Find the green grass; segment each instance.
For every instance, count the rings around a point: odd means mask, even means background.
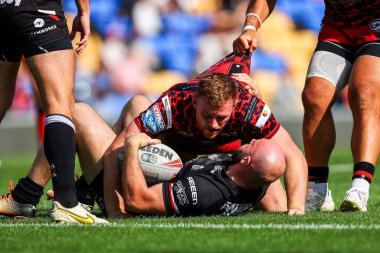
[[[298,217],[289,217],[284,214],[271,214],[260,212],[253,212],[237,217],[164,218],[140,218],[128,220],[110,220],[112,225],[98,226],[70,225],[57,225],[51,222],[47,215],[51,204],[43,198],[38,208],[37,218],[31,219],[14,220],[6,218],[0,218],[0,235],[1,241],[0,252],[136,252],[380,252],[380,191],[378,187],[379,181],[376,176],[371,189],[367,213],[343,213],[336,211],[329,213],[311,213]],[[330,179],[330,185],[337,207],[343,197],[350,184],[352,160],[348,151],[333,152]],[[25,176],[32,162],[32,156],[16,156],[12,157],[1,157],[0,178],[0,188],[1,194],[7,192],[7,178],[12,178],[16,183],[18,178]]]

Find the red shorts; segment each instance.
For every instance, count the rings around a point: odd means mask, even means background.
[[[365,25],[354,27],[344,28],[338,27],[328,24],[324,24],[321,29],[318,38],[318,42],[327,41],[335,42],[347,45],[353,46],[357,46],[366,43],[374,41],[380,41],[380,30],[371,29],[371,25]]]

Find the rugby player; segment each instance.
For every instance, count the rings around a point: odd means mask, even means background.
[[[186,83],[181,83],[173,86],[152,104],[149,100],[141,96],[133,97],[124,108],[124,117],[128,121],[120,128],[124,129],[115,140],[106,153],[104,163],[105,200],[108,216],[118,216],[120,212],[119,208],[120,178],[121,174],[117,164],[117,156],[128,134],[142,132],[153,138],[159,138],[164,143],[176,150],[184,161],[195,157],[199,154],[206,154],[232,151],[254,139],[272,139],[280,146],[285,154],[286,160],[285,185],[286,189],[285,193],[279,180],[269,186],[268,192],[261,202],[265,210],[272,211],[286,211],[290,214],[303,214],[304,210],[306,194],[307,169],[304,157],[287,132],[275,119],[268,105],[256,97],[242,89],[246,84],[238,80],[239,86],[235,85],[236,81],[227,74],[234,76],[238,73],[249,74],[250,54],[231,54],[223,59],[195,78]],[[138,117],[133,117],[139,113]]]
[[[186,216],[223,214],[229,216],[239,214],[248,210],[256,204],[266,194],[269,184],[279,179],[285,171],[285,157],[280,147],[272,140],[263,139],[255,140],[238,148],[234,154],[214,154],[197,158],[186,163],[174,180],[154,185],[149,187],[146,182],[140,166],[138,150],[148,145],[160,143],[159,139],[152,139],[143,133],[127,136],[124,147],[125,155],[122,171],[122,195],[127,218],[130,213],[147,214],[181,215]]]
[[[64,211],[68,210],[75,214],[85,215],[87,211],[79,204],[75,194],[74,175],[75,151],[75,128],[72,121],[74,102],[73,90],[74,86],[74,55],[71,41],[79,31],[81,35],[80,41],[76,43],[76,53],[80,55],[86,47],[90,33],[90,9],[88,0],[77,0],[78,15],[74,19],[71,34],[69,33],[64,14],[60,1],[38,1],[11,0],[0,2],[0,21],[1,25],[0,56],[0,122],[4,117],[12,102],[14,94],[17,74],[22,56],[26,58],[26,63],[31,71],[36,82],[41,99],[42,105],[46,114],[44,138],[45,153],[50,165],[55,198],[51,215],[53,220],[59,219],[60,214],[64,215]],[[36,202],[43,193],[43,189],[27,177],[20,180],[11,197],[20,202],[32,201]],[[30,194],[29,188],[36,189]],[[102,220],[93,219],[94,222]]]
[[[335,145],[336,133],[331,109],[342,89],[348,86],[348,100],[352,113],[354,122],[351,140],[351,147],[354,165],[351,185],[346,194],[340,206],[340,211],[355,211],[366,212],[370,186],[379,154],[380,144],[380,130],[376,127],[380,122],[380,19],[380,0],[367,1],[359,0],[341,1],[325,0],[325,12],[316,48],[309,65],[305,86],[302,94],[302,98],[305,111],[303,123],[303,135],[305,154],[308,166],[308,184],[306,209],[318,211],[332,211],[335,207],[331,192],[328,187],[329,159]],[[251,48],[248,42],[254,40],[257,30],[273,9],[276,1],[255,1],[251,0],[247,10],[247,16],[242,35],[234,41],[233,47],[235,52],[242,53]]]

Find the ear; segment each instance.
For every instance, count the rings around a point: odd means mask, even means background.
[[[194,108],[196,108],[198,104],[197,96],[195,96],[197,95],[193,96],[192,103]]]
[[[251,161],[251,156],[244,156],[240,162],[240,164],[245,165],[249,165]]]

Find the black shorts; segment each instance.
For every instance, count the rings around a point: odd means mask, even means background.
[[[8,0],[6,1],[0,1],[0,32],[1,36],[0,43],[0,60],[16,62],[21,60],[22,54],[27,58],[31,56],[52,51],[72,49],[69,33],[62,6],[59,0]]]

